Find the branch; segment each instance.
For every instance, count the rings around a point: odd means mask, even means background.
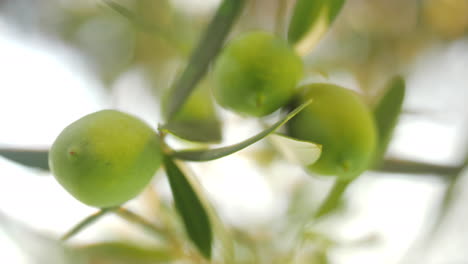
[[[429,163],[414,161],[405,160],[399,159],[385,159],[379,167],[372,170],[376,171],[390,173],[420,174],[435,174],[440,176],[449,177],[453,177],[453,175],[457,175],[463,168],[463,166],[438,165]]]
[[[81,221],[74,227],[69,231],[61,237],[61,241],[65,241],[67,240],[88,226],[93,223],[106,214],[112,210],[112,208],[105,208],[107,209],[102,209],[99,211],[87,217]]]

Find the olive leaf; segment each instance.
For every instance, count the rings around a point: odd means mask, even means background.
[[[203,189],[200,183],[194,175],[193,171],[184,163],[180,162],[178,164],[179,168],[183,173],[197,195],[206,211],[214,234],[215,241],[219,242],[219,246],[214,245],[218,250],[219,248],[220,255],[223,258],[222,263],[228,264],[235,263],[234,240],[230,231],[226,227],[218,214],[211,204],[208,200]]]
[[[45,263],[52,264],[60,264],[64,263],[77,264],[85,264],[84,259],[80,256],[75,254],[72,250],[56,240],[43,234],[36,232],[23,224],[16,221],[4,214],[0,212],[0,237],[3,237],[3,234],[12,241],[29,261],[28,263],[41,264]],[[2,259],[0,256],[0,262]]]
[[[174,118],[167,123],[158,128],[183,139],[196,142],[209,143],[219,143],[222,138],[221,123],[216,113],[209,86],[204,85],[195,90]]]
[[[267,137],[272,143],[287,160],[294,163],[298,164],[302,166],[307,166],[311,165],[316,162],[319,158],[322,150],[322,146],[318,144],[293,138],[280,134],[274,133]]]
[[[201,39],[193,52],[185,69],[180,76],[175,82],[168,94],[168,102],[164,111],[167,120],[172,120],[183,105],[197,84],[205,74],[211,61],[216,57],[222,47],[223,43],[235,21],[241,12],[244,6],[245,0],[224,0],[221,4],[212,20],[203,34]]]
[[[405,80],[400,76],[395,76],[387,83],[384,95],[381,98],[374,108],[373,113],[378,134],[379,141],[378,142],[375,154],[374,163],[380,163],[385,153],[400,115],[405,94]]]
[[[341,9],[345,2],[345,0],[298,0],[295,6],[288,31],[288,41],[293,45],[299,54],[304,55],[308,53],[316,44],[331,25]]]
[[[96,243],[83,246],[78,246],[73,248],[74,252],[85,258],[90,263],[102,263],[125,264],[129,263],[136,264],[151,264],[164,262],[164,263],[172,261],[174,257],[168,248],[150,246],[152,247],[138,245],[125,241],[116,241],[114,242],[108,242]]]
[[[117,13],[124,17],[134,25],[138,29],[144,32],[152,34],[159,37],[163,40],[176,47],[183,54],[187,53],[187,47],[182,42],[182,41],[169,31],[163,28],[158,24],[147,21],[127,8],[111,0],[104,0],[103,3],[107,5],[111,9]]]
[[[283,125],[297,114],[313,101],[310,100],[295,109],[285,117],[266,129],[256,135],[249,138],[241,142],[234,145],[224,147],[209,149],[182,150],[171,153],[171,156],[178,159],[190,161],[206,161],[218,159],[222,157],[227,156],[243,149],[262,139],[272,133],[277,129]]]
[[[166,156],[164,158],[164,165],[167,174],[177,210],[181,216],[187,233],[189,237],[205,258],[211,258],[212,231],[208,215],[200,199],[192,187],[188,179],[170,157]]]
[[[45,170],[49,170],[48,159],[48,150],[17,149],[5,148],[0,148],[0,155],[8,159],[26,166],[34,167],[39,168]]]

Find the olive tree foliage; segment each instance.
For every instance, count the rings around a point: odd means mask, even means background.
[[[370,170],[413,175],[429,173],[440,176],[448,182],[434,230],[442,220],[453,198],[456,183],[468,160],[464,158],[460,164],[445,166],[395,158],[390,159],[385,156],[403,108],[406,91],[404,66],[394,62],[390,70],[378,62],[386,54],[395,54],[392,43],[409,48],[429,37],[421,33],[406,41],[389,34],[368,34],[366,38],[375,57],[355,58],[361,39],[352,38],[342,16],[353,11],[353,1],[335,0],[260,1],[248,0],[221,0],[218,6],[203,16],[177,9],[173,1],[119,1],[105,0],[96,5],[82,6],[52,1],[36,6],[38,12],[30,17],[41,22],[43,35],[52,36],[82,52],[103,84],[111,90],[116,79],[128,68],[138,65],[153,85],[154,97],[163,114],[163,120],[158,120],[158,129],[153,130],[137,117],[113,110],[105,110],[91,114],[71,124],[61,134],[49,150],[32,150],[16,148],[0,148],[0,155],[23,165],[48,170],[69,193],[83,203],[96,207],[96,213],[82,220],[59,238],[48,237],[0,213],[0,230],[21,246],[34,263],[169,263],[180,261],[186,263],[329,263],[329,251],[344,244],[321,232],[307,227],[343,210],[344,194],[349,186],[364,173]],[[268,143],[268,154],[300,167],[312,177],[324,177],[334,180],[333,185],[324,199],[311,204],[304,198],[310,190],[298,187],[294,190],[288,205],[288,212],[269,233],[267,239],[227,224],[219,216],[187,162],[213,162],[242,150],[261,140]],[[98,242],[84,245],[73,243],[72,238],[106,214],[113,214],[154,237],[155,242],[150,246],[128,241]],[[169,183],[173,202],[159,201],[155,210],[159,213],[148,220],[125,207],[125,203],[148,188],[157,200],[157,189],[150,183],[157,170],[162,170]],[[264,129],[234,144],[219,146],[223,136],[223,121],[218,114],[221,108],[243,117],[254,118]],[[345,55],[315,54],[316,48],[331,31],[349,45],[339,46]],[[361,87],[358,92],[331,82],[327,76],[336,68],[344,68],[354,76]],[[181,149],[172,147],[168,138],[175,138],[189,147]],[[13,14],[19,5],[6,0],[3,8]],[[167,69],[177,60],[181,65],[171,77]],[[60,19],[50,19],[44,15],[52,10]],[[269,15],[264,21],[256,20],[261,11]],[[325,81],[315,82],[309,78],[318,75]],[[24,16],[12,17],[12,21],[24,21]],[[282,243],[283,238],[292,238],[290,243]]]

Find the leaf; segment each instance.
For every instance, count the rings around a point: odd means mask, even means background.
[[[215,235],[216,241],[220,242],[220,246],[216,248],[218,248],[223,258],[222,263],[229,264],[235,263],[234,245],[232,235],[230,231],[226,227],[221,219],[215,210],[206,197],[203,188],[200,183],[196,178],[191,170],[187,167],[185,163],[178,163],[179,168],[184,174],[203,205],[208,215],[210,223]]]
[[[48,159],[48,150],[37,150],[15,149],[0,149],[0,155],[8,159],[16,162],[26,166],[35,167],[45,170],[49,170]]]
[[[166,124],[160,127],[160,129],[165,130],[169,133],[186,140],[205,143],[219,143],[222,138],[221,123],[216,113],[213,101],[211,98],[211,94],[210,87],[203,85],[203,87],[196,89],[179,112],[176,115],[173,120],[170,121]]]
[[[45,263],[50,264],[61,264],[65,263],[74,264],[84,264],[83,258],[74,254],[70,249],[59,242],[51,238],[32,230],[24,225],[13,220],[0,212],[0,236],[4,233],[13,241],[30,261],[27,263],[41,264]]]
[[[164,162],[165,168],[169,181],[176,207],[181,216],[187,233],[189,237],[204,256],[209,259],[211,256],[212,231],[208,215],[200,199],[183,173],[170,157],[164,156]]]
[[[114,11],[126,18],[129,21],[137,28],[144,32],[152,34],[159,37],[163,40],[174,46],[181,52],[184,54],[187,53],[187,48],[175,35],[163,28],[158,25],[158,24],[147,21],[137,14],[123,6],[111,0],[105,0],[102,2]]]
[[[386,151],[399,117],[401,111],[405,93],[405,80],[400,76],[396,76],[389,81],[384,94],[380,100],[374,108],[373,112],[379,139],[375,153],[375,163],[380,163]]]
[[[85,257],[89,263],[101,263],[124,264],[151,264],[165,262],[170,262],[175,257],[171,255],[169,249],[165,248],[161,248],[136,245],[130,242],[104,242],[102,243],[98,243],[77,247],[74,248],[75,252]]]
[[[268,128],[264,130],[256,135],[249,138],[241,142],[234,145],[223,147],[211,149],[203,149],[189,150],[175,151],[170,155],[178,159],[190,161],[206,161],[218,159],[222,157],[227,156],[245,148],[262,139],[272,133],[277,129],[283,125],[297,114],[313,101],[310,100],[295,109],[285,117]]]
[[[197,84],[205,74],[211,61],[217,56],[222,47],[223,43],[236,19],[241,12],[244,6],[245,0],[223,0],[214,17],[211,21],[198,44],[193,52],[185,69],[180,76],[175,82],[168,95],[168,103],[164,112],[168,121],[172,120],[183,105]]]
[[[221,128],[221,124],[219,121],[203,120],[197,121],[174,121],[160,127],[160,129],[165,131],[173,135],[182,139],[195,142],[208,143],[219,143],[222,139]]]
[[[288,31],[288,41],[293,45],[299,54],[304,55],[308,53],[317,43],[333,22],[346,0],[298,0],[296,3]]]
[[[268,138],[272,143],[284,156],[288,161],[298,164],[302,166],[307,166],[311,165],[317,161],[321,154],[322,146],[314,143],[293,138],[281,134],[277,134],[273,133]]]

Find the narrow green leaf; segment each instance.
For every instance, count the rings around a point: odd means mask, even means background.
[[[405,80],[400,76],[396,76],[389,81],[384,94],[380,100],[374,108],[373,112],[379,139],[375,154],[375,162],[380,163],[385,153],[393,133],[393,131],[396,125],[401,111],[405,93]]]
[[[268,138],[277,149],[282,153],[285,158],[291,162],[298,164],[302,166],[309,166],[316,162],[320,156],[322,150],[322,146],[311,142],[305,141],[300,140],[286,136],[281,134],[277,134],[273,133]]]
[[[211,256],[212,231],[208,215],[200,199],[183,173],[170,157],[164,156],[164,162],[165,168],[173,195],[176,207],[181,216],[186,230],[189,237],[204,256],[209,259]]]
[[[197,84],[205,74],[211,61],[217,56],[222,46],[224,41],[228,34],[236,19],[241,12],[244,6],[245,0],[223,0],[214,17],[209,24],[202,37],[192,54],[185,69],[171,88],[168,95],[168,103],[164,112],[166,115],[167,120],[172,120],[183,105]]]
[[[134,25],[138,29],[144,32],[152,34],[166,41],[170,44],[175,46],[180,51],[185,54],[187,49],[187,47],[173,34],[165,29],[154,23],[145,20],[137,14],[123,6],[111,0],[104,0],[103,2],[110,8],[117,13],[124,17]]]
[[[74,249],[76,253],[85,257],[89,263],[101,263],[124,264],[151,264],[171,261],[176,256],[173,256],[168,248],[161,248],[136,245],[130,242],[105,242],[101,243],[97,243],[84,246],[75,247]]]
[[[231,232],[227,229],[220,217],[216,211],[208,200],[202,187],[200,183],[194,175],[193,171],[184,163],[178,163],[178,167],[184,174],[187,180],[190,184],[200,200],[208,215],[211,227],[212,227],[215,239],[215,240],[219,242],[219,246],[212,245],[217,248],[221,254],[222,258],[222,263],[227,264],[231,264],[235,263],[234,242]]]
[[[222,139],[221,126],[221,122],[214,120],[201,120],[197,121],[195,120],[191,121],[187,120],[188,121],[172,121],[167,124],[160,127],[160,129],[165,131],[173,135],[182,139],[195,142],[206,143],[219,143]]]
[[[75,254],[67,247],[58,241],[53,239],[52,238],[33,230],[21,223],[14,220],[0,212],[0,238],[4,234],[16,245],[28,260],[28,263],[36,263],[61,264],[65,263],[74,264],[83,264],[85,263],[83,258]]]
[[[41,168],[39,169],[49,170],[48,161],[48,150],[37,150],[15,149],[0,149],[0,155],[8,159],[27,166]]]
[[[345,0],[298,0],[295,6],[289,27],[288,34],[288,39],[291,44],[294,45],[297,52],[302,55],[307,54],[316,44],[331,25],[341,9],[345,2]]]
[[[171,120],[166,124],[159,128],[180,138],[191,141],[206,143],[219,143],[222,138],[221,123],[216,113],[214,103],[211,97],[211,91],[209,86],[204,85],[195,90],[179,112],[175,116],[173,120]]]
[[[206,161],[218,159],[222,157],[227,156],[243,149],[262,139],[272,133],[277,129],[283,125],[297,114],[313,101],[310,100],[295,109],[285,117],[274,124],[270,127],[266,129],[254,136],[234,145],[219,148],[209,149],[202,149],[177,151],[170,154],[174,157],[178,159],[192,161]]]

